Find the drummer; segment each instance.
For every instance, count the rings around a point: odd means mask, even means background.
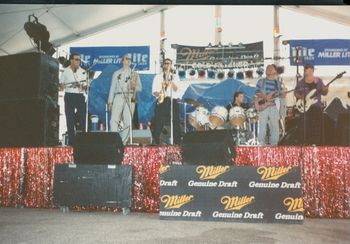
[[[226,108],[228,111],[229,112],[231,108],[235,107],[236,106],[242,107],[245,110],[249,108],[248,104],[244,103],[243,104],[244,98],[245,96],[243,92],[239,91],[236,91],[233,96],[233,100],[226,106]]]

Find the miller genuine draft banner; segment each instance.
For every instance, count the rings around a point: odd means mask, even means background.
[[[304,209],[302,195],[301,175],[299,167],[270,167],[264,166],[260,167],[246,166],[206,166],[202,165],[196,166],[177,166],[163,165],[160,169],[160,219],[192,220],[230,221],[241,222],[302,223],[304,218]]]
[[[243,68],[252,68],[262,66],[264,65],[263,41],[255,43],[242,44],[227,46],[218,47],[196,46],[192,46],[176,45],[176,65],[198,68],[228,69]]]

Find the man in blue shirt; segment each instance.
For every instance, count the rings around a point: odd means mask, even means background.
[[[279,140],[279,111],[276,105],[275,98],[281,96],[282,91],[281,87],[281,83],[277,80],[277,68],[275,64],[271,64],[266,67],[266,78],[260,79],[257,83],[255,92],[258,100],[262,102],[258,102],[265,105],[259,112],[259,131],[258,140],[261,145],[266,145],[266,137],[267,125],[269,125],[270,134],[269,141],[269,145],[277,145]]]

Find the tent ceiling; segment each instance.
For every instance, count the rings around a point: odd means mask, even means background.
[[[1,25],[0,32],[0,55],[12,54],[34,50],[33,44],[23,28],[25,22],[27,22],[29,14],[34,14],[39,20],[39,22],[45,25],[50,33],[50,42],[55,46],[59,46],[68,42],[82,38],[105,30],[149,15],[154,14],[166,9],[171,8],[171,6],[147,5],[21,5],[9,4],[7,5],[0,5],[0,21]]]
[[[329,20],[330,21],[350,27],[350,6],[308,6],[304,5],[306,6],[281,6],[284,8],[302,13],[312,16],[318,17]]]
[[[39,22],[45,25],[50,33],[50,42],[55,46],[59,46],[75,40],[87,37],[91,35],[105,30],[158,12],[173,7],[169,5],[32,5],[0,4],[0,21],[1,25],[0,32],[0,55],[12,54],[34,50],[35,49],[23,27],[24,23],[28,21],[28,15],[33,14],[39,18]],[[281,6],[284,8],[314,16],[320,17],[343,25],[350,26],[350,6]]]

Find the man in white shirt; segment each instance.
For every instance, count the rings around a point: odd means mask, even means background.
[[[121,137],[124,144],[126,144],[129,138],[130,130],[132,128],[131,119],[135,110],[135,106],[136,92],[142,91],[142,87],[139,75],[138,73],[130,68],[131,62],[131,57],[129,54],[125,54],[122,59],[123,67],[115,72],[112,77],[111,87],[110,88],[108,100],[108,110],[112,112],[110,121],[111,131],[119,132]]]
[[[160,136],[163,129],[164,125],[170,125],[171,113],[171,96],[173,99],[173,127],[174,143],[179,144],[181,139],[180,134],[181,133],[180,129],[179,106],[178,101],[179,95],[179,91],[178,86],[179,78],[175,73],[174,75],[171,68],[172,64],[172,60],[167,58],[163,63],[163,69],[161,73],[156,75],[153,81],[152,88],[152,92],[153,96],[157,97],[157,102],[154,116],[152,120],[152,133],[153,139],[155,144],[160,144]]]
[[[70,64],[63,72],[60,79],[60,89],[61,91],[65,90],[64,103],[65,101],[65,111],[66,119],[68,134],[68,145],[74,145],[75,129],[75,113],[79,114],[81,131],[85,131],[86,125],[86,106],[84,93],[86,92],[87,86],[87,78],[86,71],[80,67],[80,54],[76,53],[72,53],[69,58]]]

